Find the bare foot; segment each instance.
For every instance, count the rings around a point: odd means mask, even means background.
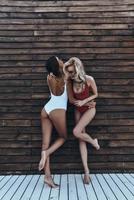
[[[89,173],[85,173],[84,175],[84,179],[83,180],[84,184],[88,184],[92,181],[91,180]]]
[[[39,163],[39,167],[38,168],[40,172],[43,168],[44,168],[45,164],[47,158],[46,151],[42,151],[41,154],[41,159]]]
[[[56,188],[60,186],[59,185],[53,182],[52,177],[50,175],[49,177],[45,177],[44,182],[46,184],[50,187],[52,188]]]
[[[98,151],[100,148],[100,144],[99,146],[98,139],[96,137],[94,140],[94,146]]]

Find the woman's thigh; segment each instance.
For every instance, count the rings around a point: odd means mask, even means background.
[[[66,120],[66,110],[62,109],[55,109],[57,110],[53,110],[49,115],[50,118],[60,137],[64,137],[65,138],[67,137],[67,133]]]
[[[75,121],[76,125],[80,119],[81,115],[79,111],[77,110],[74,111]]]
[[[90,108],[92,109],[89,109],[83,114],[78,122],[75,127],[75,129],[76,127],[78,131],[79,129],[81,133],[90,122],[91,122],[95,115],[96,111],[96,109],[94,108]]]
[[[41,117],[44,118],[48,118],[49,117],[44,107],[41,111]]]
[[[79,121],[81,117],[81,113],[77,110],[75,110],[75,120],[76,126]],[[85,132],[85,128],[83,128],[82,132],[84,133]]]
[[[53,125],[50,118],[45,109],[43,108],[41,112],[41,120],[44,125],[45,123],[45,126],[49,127],[50,125],[51,130]]]
[[[50,143],[52,133],[53,125],[49,117],[44,108],[43,108],[41,112],[41,122],[42,126],[43,138],[43,144],[47,149]]]

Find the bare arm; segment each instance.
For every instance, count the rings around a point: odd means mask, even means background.
[[[93,100],[98,97],[98,93],[96,84],[94,78],[90,76],[87,76],[87,83],[92,89],[93,93],[94,94],[89,97],[85,99],[85,103],[86,103]]]
[[[51,91],[52,83],[52,79],[51,75],[47,75],[47,84],[49,88],[50,92]]]

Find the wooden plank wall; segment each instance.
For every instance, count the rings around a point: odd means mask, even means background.
[[[44,65],[47,58],[52,55],[62,55],[65,61],[72,56],[78,56],[84,63],[86,72],[94,77],[98,86],[99,96],[97,103],[97,113],[95,118],[88,129],[93,137],[97,137],[100,141],[101,147],[101,151],[96,151],[88,144],[89,158],[89,165],[91,172],[122,171],[134,171],[134,87],[134,37],[134,0],[110,0],[44,1],[32,1],[1,0],[0,3],[0,173],[29,173],[38,172],[37,168],[40,157],[41,137],[40,116],[40,112],[49,96],[49,92],[46,83],[46,72]],[[53,172],[63,173],[66,172],[82,172],[82,166],[77,142],[72,135],[71,131],[73,127],[72,107],[69,106],[68,115],[68,126],[69,138],[62,148],[57,151],[51,158]]]

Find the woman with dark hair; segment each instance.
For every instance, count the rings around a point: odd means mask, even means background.
[[[65,83],[63,71],[63,62],[58,57],[52,56],[47,60],[46,64],[46,68],[48,72],[47,81],[51,95],[51,97],[44,107],[41,112],[42,135],[42,146],[41,159],[39,163],[39,170],[40,172],[43,168],[45,171],[45,183],[49,185],[51,187],[55,187],[57,186],[53,181],[50,170],[49,156],[60,147],[63,145],[67,137],[66,120],[67,99],[66,83]],[[50,143],[53,125],[56,129],[59,135],[58,139],[50,146],[49,147]]]
[[[73,130],[73,133],[76,138],[79,139],[79,146],[83,165],[84,169],[84,183],[88,185],[90,181],[90,177],[88,165],[87,148],[86,143],[89,143],[98,150],[100,149],[97,138],[92,138],[86,131],[86,126],[91,122],[94,117],[96,112],[96,108],[95,107],[96,103],[92,101],[98,96],[97,87],[94,79],[92,76],[86,75],[83,65],[80,59],[75,57],[71,57],[64,65],[64,72],[68,81],[68,82],[67,86],[68,90],[69,101],[73,104],[75,105],[75,116],[76,124]]]

